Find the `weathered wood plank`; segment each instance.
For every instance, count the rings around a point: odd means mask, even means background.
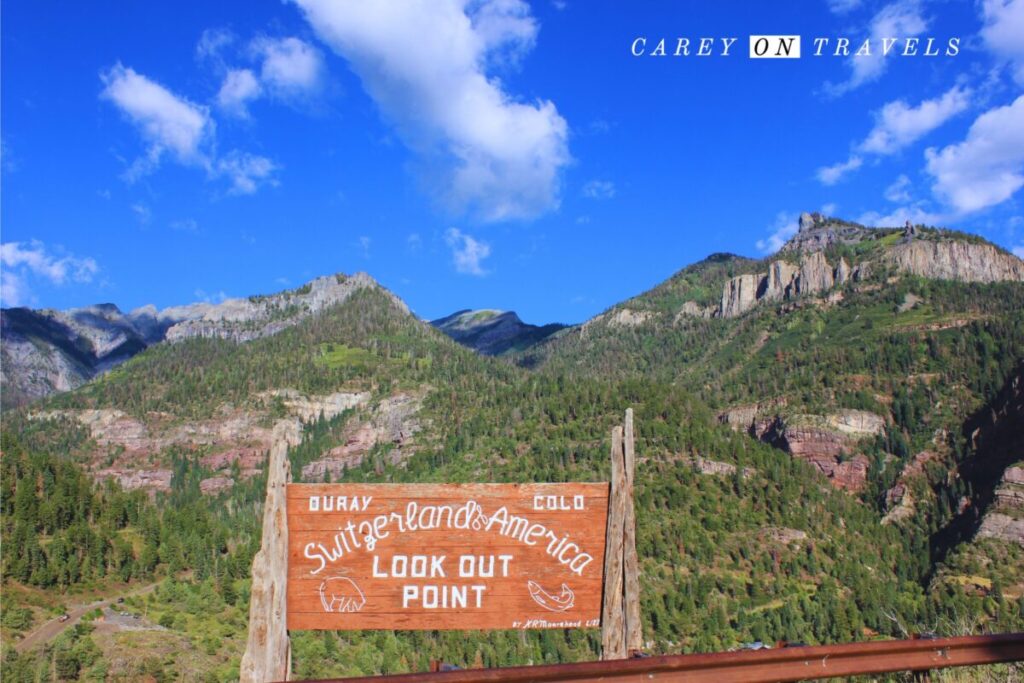
[[[617,425],[612,431],[611,454],[611,486],[605,552],[605,580],[602,613],[602,659],[616,659],[625,657],[623,613],[623,533],[626,502],[624,497],[626,486],[623,449],[623,428]]]
[[[288,534],[286,511],[286,493],[291,474],[288,447],[300,442],[301,434],[298,421],[282,421],[275,425],[268,465],[267,491],[264,510],[261,548],[254,558],[252,568],[252,583],[247,643],[241,662],[239,675],[241,683],[261,683],[268,680],[285,680],[290,673],[291,655],[287,627],[286,579],[287,568]]]
[[[551,484],[291,485],[288,489],[289,530],[288,623],[290,629],[481,629],[598,627],[600,619],[602,576],[609,485],[598,483]]]
[[[635,451],[633,409],[626,410],[624,434],[624,462],[626,486],[626,503],[624,523],[624,600],[625,644],[626,652],[642,650],[643,646],[642,625],[640,609],[639,569],[636,548],[636,531],[634,497]]]

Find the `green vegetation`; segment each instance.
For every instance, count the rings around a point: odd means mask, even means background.
[[[637,518],[645,632],[652,652],[713,651],[752,641],[842,642],[914,631],[1021,630],[1023,585],[1021,548],[994,541],[959,546],[937,565],[930,542],[974,492],[949,471],[974,452],[962,429],[968,417],[990,403],[1024,358],[1024,285],[968,285],[906,277],[890,283],[878,278],[842,289],[843,299],[828,306],[802,301],[767,304],[734,321],[676,315],[685,302],[715,303],[725,278],[763,268],[763,263],[717,254],[622,306],[654,314],[640,326],[622,327],[599,320],[505,361],[475,356],[404,312],[383,293],[370,288],[278,335],[243,344],[208,338],[155,346],[96,382],[47,402],[46,409],[117,408],[140,419],[187,420],[214,418],[223,406],[266,408],[255,396],[270,389],[294,389],[308,395],[367,390],[375,400],[409,390],[424,396],[415,453],[394,465],[386,456],[391,444],[379,445],[340,478],[345,482],[602,480],[608,476],[607,435],[627,405],[635,408],[638,429]],[[123,633],[120,641],[81,626],[33,655],[5,654],[4,679],[32,681],[54,666],[85,681],[108,674],[130,679],[191,667],[210,680],[233,680],[244,644],[251,559],[258,546],[264,478],[233,476],[234,487],[214,497],[200,493],[203,450],[172,447],[153,455],[174,470],[171,491],[150,497],[89,479],[80,464],[116,456],[69,419],[29,420],[24,412],[5,416],[0,504],[4,542],[25,550],[2,558],[5,587],[45,587],[73,598],[78,590],[112,581],[161,582],[152,594],[126,600],[125,609],[161,632]],[[292,642],[297,677],[423,671],[432,658],[477,667],[592,659],[599,645],[595,631],[467,633],[296,633]],[[864,409],[885,418],[885,433],[856,443],[871,464],[865,488],[856,496],[837,490],[811,465],[720,423],[717,413],[732,406],[773,401],[785,415],[823,415],[840,408]],[[302,443],[290,450],[293,472],[345,442],[358,410],[307,424]],[[887,494],[916,454],[929,449],[937,453],[907,485],[917,503],[908,520],[883,525]],[[0,621],[6,635],[27,630],[44,615],[17,591],[5,590]],[[731,474],[705,474],[695,465],[699,457],[734,467]],[[882,249],[896,232],[883,234],[863,249]],[[288,409],[278,400],[267,419],[283,417]],[[135,652],[130,665],[116,654]],[[908,293],[921,301],[906,309]]]

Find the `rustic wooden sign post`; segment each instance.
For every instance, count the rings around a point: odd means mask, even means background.
[[[241,669],[242,682],[287,678],[291,666],[287,630],[426,629],[477,629],[602,628],[603,659],[622,658],[642,647],[632,488],[635,459],[632,409],[627,411],[624,426],[614,428],[612,436],[612,482],[606,483],[464,484],[291,484],[287,458],[287,443],[297,441],[294,434],[276,444],[271,453],[262,547],[254,561],[249,640]]]
[[[287,680],[291,667],[290,645],[286,622],[286,579],[288,532],[285,515],[286,487],[291,480],[291,470],[288,455],[288,447],[300,443],[300,425],[295,421],[281,421],[274,427],[274,440],[268,460],[267,494],[264,509],[261,549],[253,559],[248,641],[240,666],[240,683],[263,683],[269,680]]]
[[[635,528],[635,512],[633,496],[635,457],[633,410],[627,409],[624,425],[613,428],[611,443],[611,486],[605,552],[605,577],[602,616],[602,659],[621,659],[641,650],[643,646]]]

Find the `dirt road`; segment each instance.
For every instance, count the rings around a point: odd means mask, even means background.
[[[146,594],[153,591],[157,587],[158,583],[152,583],[123,594],[100,600],[91,603],[74,606],[67,611],[69,618],[62,622],[58,618],[54,618],[44,623],[15,644],[16,651],[22,653],[38,645],[49,642],[67,629],[78,623],[84,615],[94,609],[106,607],[116,602],[117,598],[127,598]]]

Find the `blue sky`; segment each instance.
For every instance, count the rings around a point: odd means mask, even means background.
[[[798,212],[816,210],[873,224],[901,224],[906,219],[970,230],[1024,255],[1024,0],[942,1],[893,0],[608,2],[499,0],[398,2],[57,3],[11,0],[2,7],[2,304],[62,308],[110,301],[125,309],[278,291],[326,273],[367,271],[428,319],[462,308],[514,308],[529,322],[581,321],[715,251],[764,256],[792,232]],[[797,60],[752,60],[746,55],[749,34],[799,34],[805,56]],[[957,56],[879,56],[881,37],[928,39],[961,39]],[[647,53],[664,37],[670,55],[680,39],[717,38],[713,57],[632,56],[632,44],[645,36]],[[857,47],[872,37],[872,57],[831,56],[841,36]],[[815,37],[830,38],[822,57],[812,57]],[[738,38],[728,57],[721,55],[721,38]]]

